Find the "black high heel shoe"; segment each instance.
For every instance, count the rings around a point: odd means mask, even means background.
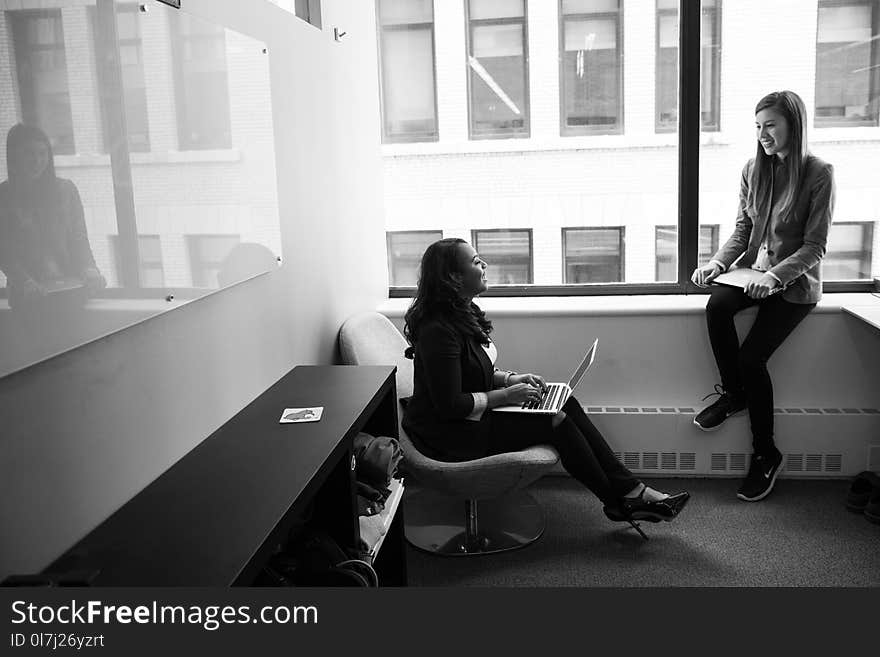
[[[662,521],[670,521],[677,516],[687,503],[690,497],[689,492],[683,492],[655,501],[649,502],[644,499],[644,493],[647,488],[643,487],[638,496],[633,498],[621,497],[617,507],[604,506],[603,510],[606,516],[613,521],[627,521],[645,540],[649,540],[636,521],[643,520],[655,523]]]

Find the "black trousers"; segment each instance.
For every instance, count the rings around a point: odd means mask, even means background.
[[[753,449],[756,454],[766,454],[775,452],[773,437],[773,388],[767,365],[769,358],[801,321],[806,317],[816,304],[796,304],[785,301],[779,293],[760,300],[749,298],[740,288],[719,286],[714,288],[706,308],[708,333],[724,390],[747,403],[753,439]],[[758,306],[757,316],[743,343],[739,344],[734,322],[735,313],[754,305]]]
[[[490,454],[502,453],[542,444],[549,444],[555,447],[559,453],[564,468],[606,504],[615,505],[622,496],[636,487],[640,482],[615,456],[603,437],[584,412],[579,402],[572,395],[563,407],[567,417],[554,429],[551,417],[512,413],[493,413],[491,427]]]

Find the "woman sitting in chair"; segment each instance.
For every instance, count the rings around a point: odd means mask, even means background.
[[[404,333],[411,345],[406,355],[414,360],[414,393],[405,410],[402,425],[420,451],[433,459],[450,462],[469,460],[545,443],[557,448],[564,468],[603,502],[605,515],[613,521],[669,521],[676,517],[690,497],[686,491],[671,496],[643,485],[615,456],[573,395],[555,416],[492,412],[493,408],[540,399],[546,381],[536,374],[519,374],[494,368],[498,351],[489,336],[493,325],[472,299],[487,290],[486,264],[466,241],[451,237],[431,244],[423,255],[416,295],[405,317]]]

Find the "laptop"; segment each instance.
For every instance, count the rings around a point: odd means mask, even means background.
[[[738,287],[744,289],[747,283],[758,280],[763,277],[766,272],[745,267],[740,268],[734,268],[724,273],[718,275],[711,283],[734,287]],[[782,290],[782,286],[778,286],[769,292],[771,295]]]
[[[494,408],[492,412],[502,412],[525,413],[549,415],[554,415],[559,412],[572,394],[573,390],[594,361],[598,343],[596,338],[569,379],[568,383],[548,383],[540,401],[525,402],[520,405],[507,405]]]

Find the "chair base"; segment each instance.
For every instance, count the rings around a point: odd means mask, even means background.
[[[517,491],[497,499],[474,501],[449,498],[424,490],[405,500],[405,538],[413,547],[434,554],[445,556],[466,556],[497,553],[522,548],[537,540],[543,533],[545,525],[542,509],[532,496],[524,491]]]

